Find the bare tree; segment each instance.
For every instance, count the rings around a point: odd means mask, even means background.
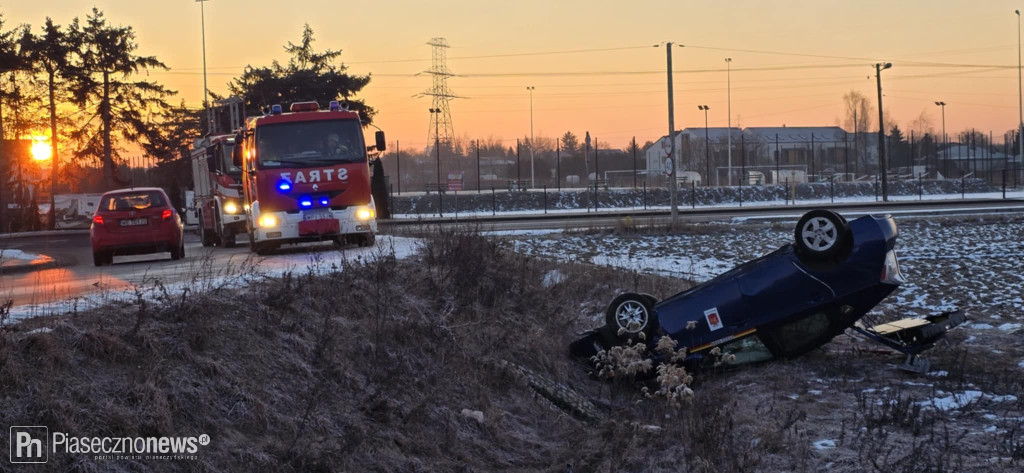
[[[865,133],[869,130],[872,123],[873,108],[868,98],[861,92],[856,90],[852,90],[843,96],[845,119],[845,127],[848,132],[856,132],[854,143],[856,152],[853,158],[863,166],[868,166],[867,157],[869,154],[867,151],[869,145],[868,138]]]
[[[926,110],[922,110],[918,117],[910,122],[907,128],[917,136],[923,136],[927,134],[935,135],[933,120]]]

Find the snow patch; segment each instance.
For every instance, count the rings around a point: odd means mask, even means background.
[[[557,270],[552,270],[545,274],[541,283],[544,288],[550,288],[558,284],[563,282],[566,278],[564,274]]]
[[[835,440],[829,439],[824,439],[816,441],[812,444],[816,450],[821,450],[832,449],[836,447]]]
[[[1008,332],[1021,329],[1023,324],[1017,323],[1005,323],[998,326],[998,330],[1004,331]]]

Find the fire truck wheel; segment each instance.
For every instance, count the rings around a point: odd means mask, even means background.
[[[212,231],[206,229],[203,222],[204,222],[202,213],[200,213],[198,218],[199,222],[199,235],[201,238],[202,246],[206,247],[210,247],[214,245],[213,235]]]
[[[266,256],[270,254],[278,248],[276,245],[270,244],[263,244],[257,243],[255,249],[256,253],[261,256]]]
[[[369,247],[375,245],[375,233],[367,233],[360,236],[359,243],[359,247]]]
[[[219,236],[218,246],[225,248],[231,248],[235,247],[236,243],[236,234],[229,232],[225,232]]]

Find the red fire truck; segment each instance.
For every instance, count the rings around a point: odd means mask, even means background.
[[[262,254],[273,250],[284,244],[330,240],[340,245],[356,243],[363,247],[373,245],[377,231],[376,210],[371,194],[367,149],[358,113],[341,107],[332,100],[328,110],[321,110],[316,102],[293,103],[286,114],[280,105],[273,105],[267,115],[249,118],[243,131],[236,138],[234,163],[242,169],[245,212],[252,251]],[[386,148],[382,130],[375,133],[376,149],[382,151]]]
[[[242,194],[241,169],[234,165],[232,157],[235,144],[235,135],[223,134],[196,139],[191,154],[195,202],[200,234],[203,246],[234,247],[236,234],[246,232],[246,216],[243,210]]]

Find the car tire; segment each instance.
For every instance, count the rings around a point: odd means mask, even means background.
[[[176,248],[172,248],[170,251],[171,260],[175,261],[180,260],[183,256],[183,245]]]
[[[638,342],[640,333],[644,333],[644,340],[651,341],[657,324],[650,295],[627,293],[617,297],[609,304],[605,315],[606,329],[621,341],[633,340]]]
[[[100,251],[93,253],[94,265],[98,267],[104,266],[112,263],[112,257],[106,252]]]
[[[794,231],[794,236],[796,247],[800,254],[804,255],[814,260],[823,261],[832,259],[846,248],[849,243],[850,238],[848,226],[844,218],[835,212],[823,209],[817,209],[805,213],[798,222]]]

